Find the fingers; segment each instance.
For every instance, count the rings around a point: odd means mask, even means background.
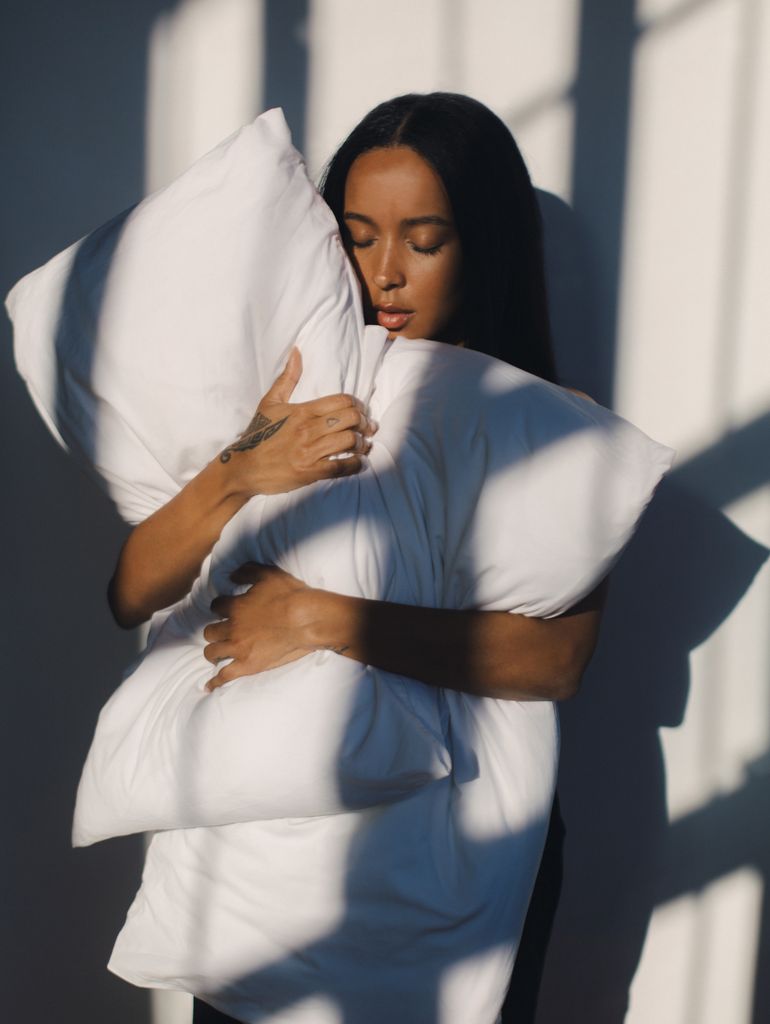
[[[245,670],[237,668],[235,662],[222,668],[205,686],[206,690],[210,692],[224,685],[229,682],[246,674]]]
[[[346,430],[354,430],[367,437],[373,436],[377,429],[377,424],[356,406],[351,406],[313,417],[308,427],[308,433],[312,441],[330,433]]]
[[[324,459],[331,455],[338,455],[349,452],[359,454],[367,454],[371,447],[371,441],[355,430],[343,430],[328,434],[321,438],[313,447],[313,455],[318,459]]]
[[[211,643],[204,647],[203,654],[206,660],[215,665],[218,661],[233,657],[232,645],[227,641],[221,642]]]
[[[352,408],[356,408],[361,412],[365,412],[365,407],[363,402],[355,396],[343,393],[323,397],[303,404],[308,412],[314,415],[321,416],[325,416],[343,409]]]
[[[319,478],[336,478],[354,475],[360,471],[363,465],[363,461],[360,455],[354,454],[344,458],[320,460],[317,464],[319,474]]]
[[[264,397],[262,402],[272,402],[287,403],[291,396],[300,378],[302,371],[302,364],[301,355],[298,348],[293,347],[285,367],[281,374],[277,378]]]
[[[221,622],[210,623],[203,629],[203,638],[209,642],[218,642],[230,640],[230,620],[226,620]]]
[[[315,461],[348,452],[367,455],[371,447],[370,439],[377,429],[377,424],[371,420],[356,406],[347,406],[315,417],[313,422],[307,428],[310,441],[310,454]]]

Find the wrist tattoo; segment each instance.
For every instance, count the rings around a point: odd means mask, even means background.
[[[233,452],[241,452],[255,448],[275,434],[285,423],[289,416],[287,416],[278,421],[273,422],[262,413],[257,412],[246,430],[237,441],[228,446],[220,455],[220,461],[224,463],[229,461]]]

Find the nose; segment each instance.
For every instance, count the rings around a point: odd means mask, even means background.
[[[406,279],[397,256],[394,246],[388,245],[383,251],[373,276],[373,282],[379,290],[386,291],[403,287]]]

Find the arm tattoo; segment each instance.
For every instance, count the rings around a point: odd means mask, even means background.
[[[258,411],[244,433],[237,441],[228,446],[220,455],[220,461],[224,463],[229,461],[233,452],[245,451],[256,447],[274,435],[284,424],[288,418],[287,416],[278,421],[274,422]]]

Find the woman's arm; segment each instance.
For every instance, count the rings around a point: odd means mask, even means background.
[[[215,599],[211,609],[224,620],[207,626],[203,636],[210,642],[203,652],[210,662],[233,658],[209,684],[210,690],[239,677],[292,661],[314,650],[324,649],[433,685],[496,698],[518,700],[562,700],[574,695],[596,644],[605,588],[604,584],[565,614],[545,620],[504,612],[430,609],[355,598],[306,587],[302,582],[274,567],[249,565],[232,575],[235,582],[251,584],[251,589],[241,596]]]
[[[288,402],[301,373],[301,357],[295,348],[284,370],[260,403],[255,416],[244,434],[210,463],[170,501],[132,531],[124,545],[108,589],[109,605],[118,624],[129,629],[148,619],[154,611],[174,603],[187,593],[226,523],[255,494],[282,493],[323,478],[357,473],[373,429],[356,397],[340,394],[296,405]],[[344,459],[329,459],[330,455],[351,451],[356,453]]]

